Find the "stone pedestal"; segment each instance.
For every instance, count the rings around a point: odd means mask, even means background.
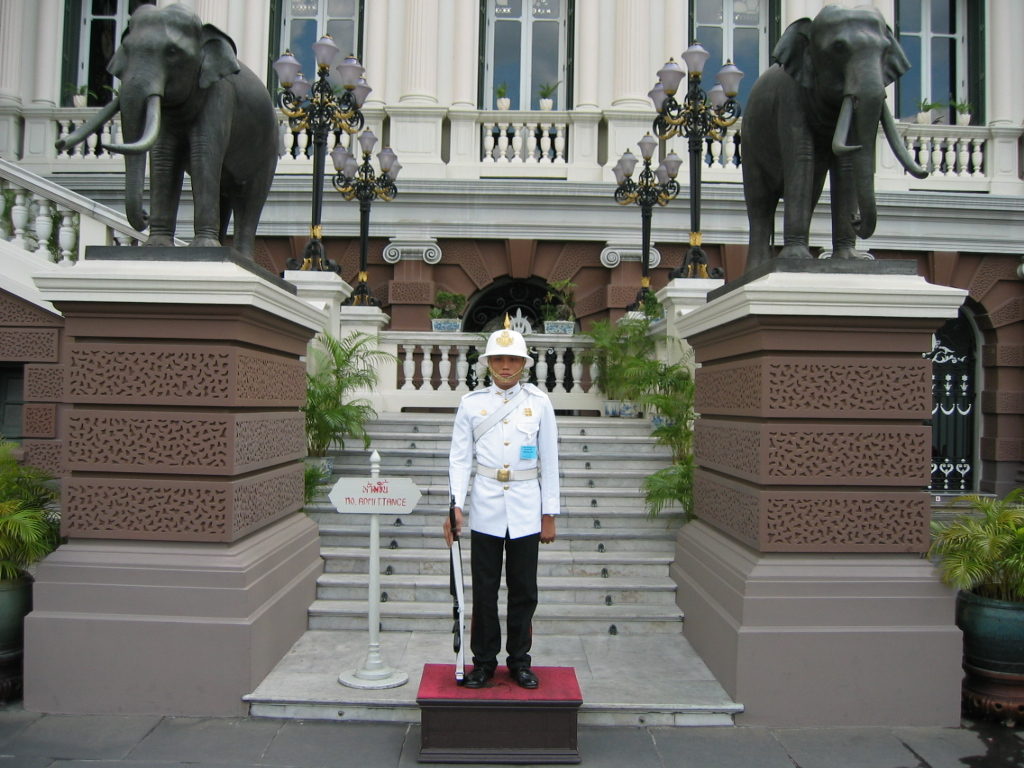
[[[143,713],[177,715],[241,715],[246,711],[241,697],[252,690],[303,632],[320,565],[317,527],[301,513],[305,446],[301,406],[305,398],[305,343],[324,323],[323,314],[288,290],[288,285],[247,262],[233,261],[228,249],[147,249],[91,248],[86,260],[67,270],[36,279],[40,290],[65,317],[64,388],[62,531],[70,540],[38,567],[33,610],[26,622],[25,707],[34,711],[80,713]]]
[[[964,292],[928,284],[908,269],[872,263],[827,265],[819,262],[793,265],[811,271],[756,274],[711,293],[710,302],[679,320],[701,366],[696,375],[695,512],[700,521],[681,528],[673,571],[686,619],[684,632],[729,693],[745,707],[742,723],[766,725],[956,725],[959,721],[960,635],[953,623],[953,597],[921,555],[928,547],[930,510],[926,491],[930,462],[930,365],[921,355],[931,349],[931,333],[959,308]]]

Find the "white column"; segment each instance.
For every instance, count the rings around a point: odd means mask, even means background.
[[[404,43],[404,56],[400,102],[408,104],[437,104],[437,57],[439,53],[437,46],[439,14],[439,0],[412,0],[406,7]]]
[[[365,75],[367,81],[373,89],[367,98],[366,104],[372,106],[382,106],[387,103],[388,69],[387,64],[388,40],[389,2],[375,2],[365,3],[363,25],[364,30],[362,63],[366,70]]]
[[[600,63],[600,15],[601,5],[597,3],[582,3],[577,5],[576,16],[576,46],[575,89],[575,109],[592,110],[599,110],[599,90],[601,70]]]
[[[1024,72],[1024,47],[1020,42],[1020,34],[1024,27],[1024,5],[1018,0],[989,0],[986,29],[987,29],[985,73],[987,78],[986,106],[988,123],[1003,126],[1020,126],[1024,120]]]
[[[478,27],[479,7],[477,0],[455,0],[452,19],[454,47],[452,53],[452,85],[451,102],[453,107],[472,109],[476,107],[478,67],[477,62],[477,54],[479,47]]]
[[[24,10],[30,6],[21,0],[0,0],[0,102],[20,103],[22,99],[20,85],[23,68],[22,56],[23,50],[23,33]]]
[[[232,34],[238,47],[238,58],[257,74],[262,79],[267,78],[267,61],[276,60],[281,51],[269,51],[270,32],[268,23],[269,13],[269,0],[232,0],[231,19]]]
[[[51,22],[62,18],[62,2],[58,0],[37,0],[35,8],[36,12],[35,63],[33,98],[34,103],[55,106],[59,104],[60,73],[60,57],[53,53],[62,49],[63,24]]]
[[[671,57],[681,62],[681,54],[688,46],[687,34],[688,24],[688,5],[687,0],[665,0],[665,13],[663,21],[663,49],[658,68]],[[653,86],[657,79],[656,75],[653,71],[649,82]]]
[[[647,80],[652,81],[653,73],[647,71],[652,29],[650,0],[617,0],[615,11],[615,34],[617,42],[613,49],[616,61],[613,83],[612,106],[627,108],[643,108],[651,106],[646,94],[651,87]]]
[[[193,0],[192,5],[195,12],[203,22],[212,24],[229,35],[229,23],[230,5],[222,0]]]

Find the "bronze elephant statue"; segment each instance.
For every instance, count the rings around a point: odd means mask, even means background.
[[[215,26],[204,23],[183,4],[159,8],[146,4],[136,9],[107,69],[122,82],[118,96],[72,134],[57,144],[59,150],[73,146],[98,130],[119,111],[125,144],[104,144],[104,149],[126,155],[126,214],[132,226],[139,230],[150,229],[146,246],[172,246],[184,174],[189,172],[193,194],[195,235],[192,246],[219,246],[226,234],[229,218],[234,215],[234,248],[241,256],[252,258],[257,225],[275,174],[281,140],[274,107],[267,88],[253,72],[237,61],[235,43]],[[147,150],[149,154],[151,215],[143,207],[143,194]]]
[[[784,234],[780,257],[811,259],[808,243],[811,218],[828,173],[831,193],[833,258],[858,258],[855,241],[873,235],[877,218],[874,190],[875,150],[879,122],[887,140],[903,167],[915,177],[924,178],[928,173],[917,165],[904,145],[886,102],[885,88],[910,68],[910,63],[880,13],[875,8],[850,9],[826,5],[814,19],[802,18],[789,26],[772,53],[775,63],[755,82],[745,108],[742,126],[742,169],[749,228],[748,270],[771,258],[775,211],[780,199],[784,199]]]

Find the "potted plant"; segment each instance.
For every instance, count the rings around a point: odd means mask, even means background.
[[[649,516],[656,517],[667,505],[678,504],[688,517],[692,514],[693,460],[692,456],[694,383],[690,370],[681,364],[658,363],[654,387],[640,398],[645,409],[652,410],[653,435],[658,443],[670,447],[673,464],[646,477],[643,482],[646,506]]]
[[[541,309],[545,334],[573,335],[575,328],[575,301],[574,297],[575,283],[568,279],[549,282]]]
[[[376,412],[366,399],[352,397],[357,390],[371,390],[377,383],[379,365],[395,359],[391,353],[375,348],[375,337],[356,331],[341,340],[327,333],[320,334],[311,346],[312,372],[307,373],[307,400],[303,408],[308,452],[329,476],[331,462],[323,461],[334,444],[344,448],[346,436],[362,440],[364,448],[369,446],[370,438],[365,429],[366,423],[376,417]]]
[[[918,111],[916,117],[917,124],[929,125],[934,123],[932,111],[941,108],[946,105],[939,103],[935,103],[931,102],[927,99],[922,99],[918,104]]]
[[[505,111],[509,110],[511,105],[511,100],[508,96],[508,87],[506,83],[501,83],[495,87],[496,106],[498,110]]]
[[[538,86],[539,106],[542,111],[549,111],[553,109],[554,103],[554,96],[561,81],[557,81],[554,83],[543,83]]]
[[[56,508],[57,490],[55,480],[43,471],[20,464],[15,456],[15,444],[0,439],[0,700],[9,700],[20,696],[22,679],[21,667],[24,617],[31,611],[32,578],[27,569],[56,549],[60,542],[59,517]]]
[[[434,304],[430,312],[432,330],[439,332],[457,332],[461,330],[461,319],[467,303],[467,297],[462,294],[438,290],[435,296]]]
[[[87,106],[89,97],[96,98],[96,94],[89,89],[88,85],[74,86],[69,88],[73,107],[83,107]]]
[[[967,126],[971,124],[972,108],[970,103],[966,101],[962,101],[951,100],[950,105],[956,112],[956,124],[959,126]]]
[[[656,365],[654,340],[648,335],[649,321],[643,317],[630,317],[626,316],[616,323],[601,320],[593,324],[586,334],[593,341],[582,357],[583,363],[596,368],[595,385],[606,397],[604,411],[606,416],[634,417],[639,415],[636,401],[642,393],[648,389]]]
[[[930,555],[937,558],[942,580],[959,590],[956,605],[956,624],[963,632],[965,676],[962,691],[965,705],[979,713],[1001,719],[1020,720],[1024,715],[1024,488],[1017,488],[1002,499],[971,495],[957,500],[968,503],[970,509],[950,522],[933,521]]]

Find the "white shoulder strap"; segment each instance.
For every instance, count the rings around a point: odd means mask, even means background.
[[[513,398],[493,412],[489,417],[480,422],[474,430],[474,442],[478,442],[484,435],[500,421],[513,411],[527,394],[524,386]]]

